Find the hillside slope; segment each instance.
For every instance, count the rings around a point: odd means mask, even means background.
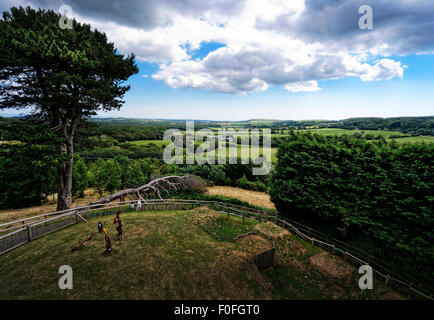
[[[199,208],[189,211],[147,212],[129,212],[121,214],[125,224],[126,239],[121,241],[115,240],[115,228],[112,224],[112,215],[99,218],[107,226],[112,237],[113,252],[112,256],[103,256],[104,244],[103,235],[99,234],[77,252],[71,252],[71,248],[96,230],[97,218],[91,219],[86,223],[78,224],[40,238],[0,257],[1,274],[0,299],[346,299],[374,299],[379,298],[394,299],[401,298],[380,283],[374,282],[374,290],[361,291],[357,286],[358,277],[357,270],[343,261],[295,237],[285,230],[270,223],[260,223],[227,216],[206,208]],[[277,246],[274,266],[261,273],[249,257],[264,250],[265,242],[272,242]],[[71,291],[58,289],[59,266],[69,264],[73,270],[74,287]],[[249,231],[253,231],[263,236],[251,236],[235,243],[234,238]]]

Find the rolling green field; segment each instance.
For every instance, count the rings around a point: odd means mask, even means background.
[[[324,135],[341,135],[345,134],[352,135],[357,133],[364,135],[372,135],[373,137],[382,136],[388,141],[394,140],[399,143],[418,143],[416,142],[434,143],[434,136],[410,136],[407,134],[395,131],[379,130],[351,130],[336,128],[322,128],[320,129],[307,129],[301,130]],[[142,146],[153,144],[157,145],[159,147],[163,148],[170,144],[170,141],[156,140],[139,140],[137,141],[130,141],[131,144]],[[271,161],[274,165],[277,161],[277,148],[271,148]],[[277,138],[284,137],[288,134],[272,134],[272,138]],[[237,156],[240,158],[242,146],[237,145]],[[196,141],[194,143],[196,147],[204,142]],[[218,156],[219,150],[217,149],[214,153],[217,158]],[[398,138],[389,138],[392,136],[401,136]],[[227,154],[229,154],[229,148],[227,148]],[[262,148],[260,148],[260,152],[262,152]],[[374,139],[369,141],[375,141]]]
[[[409,142],[412,143],[419,142],[434,143],[434,136],[411,136],[402,132],[386,130],[352,130],[336,128],[320,128],[322,129],[315,128],[310,129],[303,129],[299,131],[307,131],[328,136],[341,135],[346,134],[348,135],[361,134],[365,136],[368,135],[372,135],[375,139],[375,137],[380,136],[384,137],[387,141],[391,141],[393,138],[396,142],[403,143]],[[279,133],[280,134],[272,134],[272,137],[284,137],[287,135]],[[394,136],[394,138],[390,137]]]
[[[122,214],[126,239],[116,240],[111,216],[89,219],[87,223],[81,223],[42,237],[0,256],[1,273],[0,299],[371,299],[382,298],[395,299],[401,297],[375,280],[373,290],[359,290],[358,285],[358,274],[356,268],[346,264],[343,260],[330,254],[299,239],[273,224],[245,221],[203,207],[187,211],[141,212],[126,212]],[[71,248],[95,231],[98,219],[104,223],[112,236],[113,255],[103,256],[104,240],[100,233],[78,251],[71,252]],[[272,241],[276,247],[274,266],[261,273],[249,257],[268,248]],[[60,276],[58,270],[61,265],[70,265],[73,270],[73,290],[59,290],[58,283]],[[233,241],[236,236],[252,230],[263,236],[248,237],[238,242]]]
[[[151,144],[152,143],[162,148],[170,144],[171,143],[170,141],[158,140],[137,140],[139,141],[134,141],[128,142],[135,145],[137,145],[142,146]],[[277,148],[271,148],[271,162],[274,163],[277,161]],[[242,148],[249,148],[239,145],[237,145],[237,156],[241,158],[241,152]],[[215,155],[216,159],[216,161],[219,153],[219,148],[214,152],[211,153]],[[202,144],[204,142],[196,141],[194,143],[196,147]],[[229,148],[226,148],[226,154],[229,155]],[[260,153],[262,153],[263,148],[260,148]]]
[[[405,137],[397,139],[395,139],[396,142],[403,143],[416,143],[421,142],[430,143],[434,143],[434,136],[413,136],[411,137]]]
[[[333,135],[354,134],[358,133],[360,134],[377,136],[382,136],[387,139],[391,136],[409,136],[405,134],[400,132],[395,131],[379,130],[351,130],[336,128],[322,128],[320,129],[309,129],[307,130],[316,133],[326,135]]]
[[[137,140],[135,141],[130,141],[129,143],[139,146],[143,146],[151,144],[154,144],[160,147],[166,146],[170,144],[171,143],[170,141],[158,140]]]
[[[319,129],[304,129],[300,131],[311,131],[309,132],[325,135],[341,135],[345,134],[350,135],[357,134],[368,135],[372,135],[373,137],[382,136],[388,141],[392,140],[391,136],[395,137],[400,136],[399,138],[393,138],[396,142],[401,143],[415,143],[417,142],[434,143],[434,136],[411,136],[407,134],[396,131],[382,130],[352,130],[336,128],[323,128]],[[148,145],[152,143],[160,147],[166,146],[171,142],[160,140],[139,140],[129,142],[136,145]],[[272,134],[272,138],[277,138],[284,137],[288,134],[277,133],[279,134]],[[276,150],[272,150],[273,155],[272,159],[273,163],[276,160],[274,156]],[[202,143],[199,141],[195,141],[195,147]],[[209,128],[215,130],[219,128]]]
[[[273,164],[277,162],[277,148],[271,148],[271,161]],[[247,146],[237,145],[237,157],[239,157],[240,158],[242,154],[242,149],[249,149],[249,146]],[[219,152],[220,149],[218,148],[215,152],[209,153],[211,154],[215,154],[216,159],[217,159]],[[263,149],[261,146],[259,149],[259,153],[262,154],[263,150]],[[229,153],[229,148],[226,148],[226,154],[228,157]],[[254,157],[251,157],[251,152],[249,152],[249,158],[251,159]]]

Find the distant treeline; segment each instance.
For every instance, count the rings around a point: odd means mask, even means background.
[[[285,120],[255,120],[232,122],[206,121],[204,120],[194,121],[196,130],[209,127],[216,128],[232,127],[235,128],[270,128],[272,133],[283,134],[289,129],[322,128],[334,128],[368,130],[386,130],[397,131],[413,135],[430,135],[434,136],[434,117],[428,117],[364,118],[351,118],[339,121],[329,120],[305,120],[301,121]],[[181,131],[185,131],[185,120],[157,120],[135,119],[113,118],[95,118],[85,123],[80,129],[76,140],[83,145],[87,145],[87,149],[103,144],[107,142],[111,143],[144,140],[162,140],[165,131],[169,129],[177,129]],[[8,127],[21,120],[14,118],[0,118],[0,140],[9,140],[7,130]]]
[[[397,117],[395,118],[352,118],[340,121],[330,124],[321,124],[320,127],[340,128],[347,129],[374,130],[385,130],[398,131],[414,135],[429,135],[434,136],[434,117]]]
[[[93,137],[93,139],[101,139],[101,137],[109,137],[119,142],[133,141],[138,140],[162,140],[165,131],[170,128],[181,129],[186,127],[177,123],[177,127],[171,126],[169,128],[169,124],[162,123],[162,124],[151,123],[147,124],[134,124],[110,122],[106,123],[92,122],[87,127],[81,128],[79,132],[81,136]]]

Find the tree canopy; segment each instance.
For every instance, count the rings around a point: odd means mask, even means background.
[[[32,108],[32,118],[47,123],[51,129],[59,133],[64,140],[59,146],[59,152],[67,155],[68,160],[60,162],[58,169],[58,209],[68,208],[71,200],[72,180],[72,169],[74,149],[74,137],[80,122],[95,114],[99,110],[108,110],[119,109],[123,103],[122,97],[129,88],[124,82],[133,74],[138,72],[133,53],[127,57],[118,53],[112,42],[108,42],[106,35],[98,30],[92,30],[90,25],[79,23],[74,19],[71,29],[61,29],[58,24],[61,15],[53,11],[37,10],[30,8],[14,7],[8,12],[4,12],[0,25],[0,108]]]
[[[434,171],[434,144],[403,144],[380,142],[369,142],[347,136],[337,137],[326,137],[316,134],[292,132],[287,142],[282,143],[277,153],[278,163],[273,173],[270,193],[271,199],[281,213],[303,223],[310,224],[316,229],[321,229],[359,247],[375,255],[400,266],[402,271],[412,274],[417,274],[428,282],[432,282],[432,269],[434,236],[433,231],[434,222],[433,209]]]

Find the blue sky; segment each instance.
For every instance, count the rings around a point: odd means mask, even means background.
[[[98,116],[182,119],[243,120],[258,118],[277,119],[340,119],[352,117],[368,117],[419,116],[434,115],[434,0],[336,0],[332,1],[314,0],[215,0],[205,1],[185,0],[181,1],[171,0],[148,1],[134,0],[6,0],[0,4],[0,10],[7,10],[13,5],[25,5],[58,11],[60,6],[69,5],[73,13],[72,18],[105,32],[121,53],[136,55],[139,72],[128,80],[131,90],[124,96],[125,104],[120,111],[100,112]],[[373,29],[361,29],[359,7],[366,4],[372,7]],[[5,110],[1,115],[17,115],[17,110]]]
[[[251,93],[247,95],[211,92],[192,88],[172,88],[161,81],[157,81],[150,77],[142,76],[154,74],[158,69],[158,64],[138,63],[140,73],[130,78],[129,83],[132,87],[125,97],[126,102],[121,111],[105,113],[100,113],[100,116],[110,116],[181,119],[242,120],[257,118],[302,120],[307,119],[341,119],[351,117],[362,117],[377,116],[381,117],[434,115],[434,55],[413,55],[392,57],[406,66],[403,77],[383,81],[363,82],[358,77],[319,81],[322,91],[293,93],[278,87],[269,88],[266,92]],[[204,51],[209,53],[209,45]],[[199,56],[205,54],[200,50]]]

